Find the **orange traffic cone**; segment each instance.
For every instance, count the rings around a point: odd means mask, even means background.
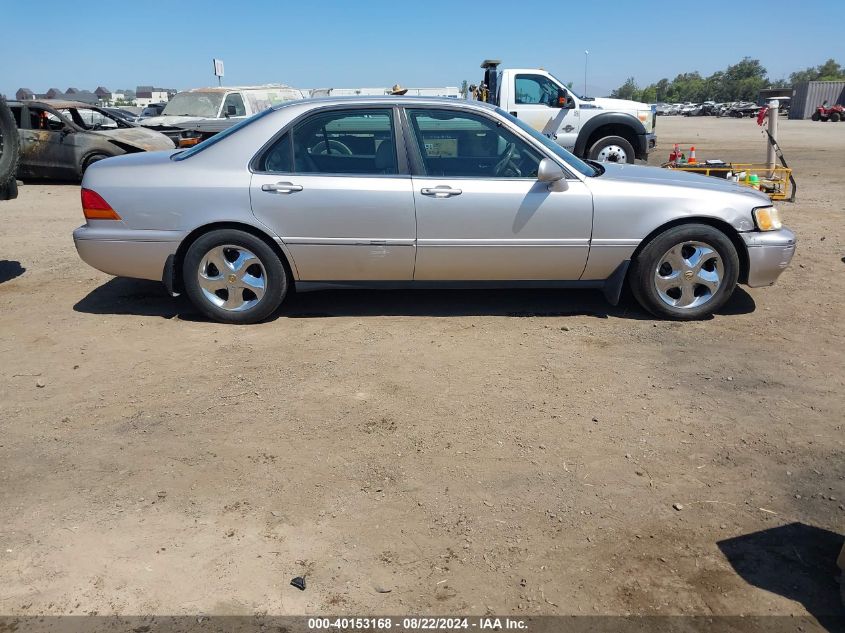
[[[695,154],[695,147],[691,145],[690,151],[690,155],[688,159],[688,163],[691,164],[696,164],[697,162]]]

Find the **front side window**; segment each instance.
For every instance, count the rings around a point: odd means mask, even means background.
[[[500,124],[481,115],[449,110],[409,109],[408,114],[422,159],[425,175],[436,177],[521,178],[536,178],[542,156],[524,141]]]
[[[542,75],[517,75],[515,81],[515,104],[530,104],[544,105],[550,107],[556,107],[560,88],[550,79]]]
[[[294,172],[304,174],[394,175],[398,173],[392,109],[357,109],[353,110],[323,112],[312,115],[294,127],[292,134]]]
[[[58,116],[53,113],[38,107],[29,106],[30,125],[30,129],[37,130],[61,131],[65,127],[66,123]]]
[[[223,117],[237,117],[246,116],[246,112],[242,96],[238,93],[231,93],[226,96],[223,106]]]

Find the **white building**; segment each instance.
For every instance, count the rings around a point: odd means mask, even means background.
[[[150,86],[138,86],[135,99],[135,105],[142,108],[153,104],[164,103],[168,102],[171,94],[176,92],[172,90],[157,88]]]

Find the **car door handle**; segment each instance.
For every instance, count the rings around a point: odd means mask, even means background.
[[[463,192],[461,189],[446,187],[448,186],[439,186],[432,188],[421,188],[421,194],[424,195],[439,198],[445,198],[459,195]]]
[[[261,186],[261,190],[267,192],[288,194],[304,190],[302,186],[293,184],[289,182],[279,182],[274,184],[265,184]]]

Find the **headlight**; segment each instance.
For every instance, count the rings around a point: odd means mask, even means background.
[[[652,110],[638,110],[637,115],[638,119],[642,122],[647,131],[650,131],[652,124]]]
[[[769,231],[778,230],[783,227],[777,209],[773,207],[754,208],[753,213],[756,226],[761,231]]]

